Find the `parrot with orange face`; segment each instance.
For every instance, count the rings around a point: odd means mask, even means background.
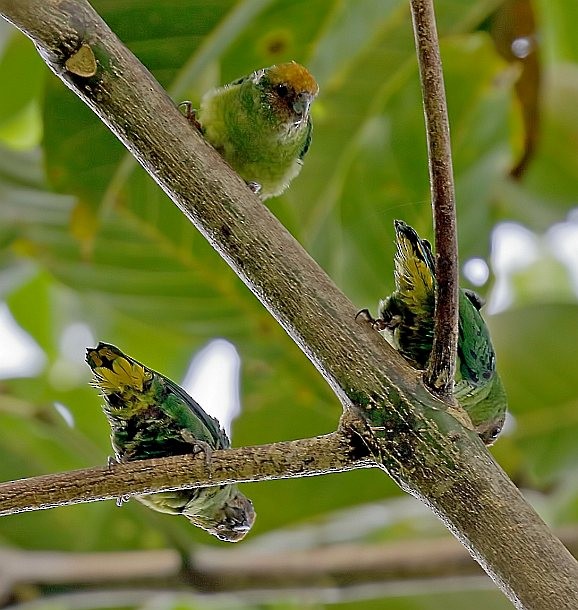
[[[207,92],[202,98],[199,110],[194,112],[193,121],[212,145],[263,200],[281,194],[300,171],[311,142],[312,128],[310,107],[318,92],[318,86],[314,78],[306,68],[294,61],[257,70],[246,76],[226,85]]]

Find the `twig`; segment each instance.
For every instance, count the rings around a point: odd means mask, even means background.
[[[438,590],[456,586],[457,582],[477,577],[482,581],[487,580],[480,568],[453,538],[434,540],[422,540],[366,545],[336,545],[299,551],[261,550],[246,548],[225,550],[196,547],[193,555],[186,562],[178,551],[166,549],[147,551],[84,553],[45,551],[0,550],[0,561],[3,567],[3,592],[0,588],[0,600],[7,597],[23,584],[41,585],[51,590],[56,584],[61,592],[68,590],[79,592],[86,589],[143,585],[147,587],[161,586],[176,589],[186,588],[213,594],[231,592],[242,595],[261,590],[268,590],[272,599],[277,599],[285,591],[307,595],[310,601],[318,598],[326,587],[331,587],[337,600],[342,597],[352,599],[367,586],[379,587],[378,593],[387,595],[388,589],[410,585],[419,588],[419,583]]]
[[[436,259],[436,305],[433,347],[424,382],[438,395],[446,399],[451,399],[455,373],[458,333],[458,254],[454,188],[449,127],[440,52],[434,13],[433,0],[410,0],[422,90],[428,150],[429,170],[434,224]]]

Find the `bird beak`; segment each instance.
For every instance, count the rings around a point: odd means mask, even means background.
[[[307,92],[301,92],[296,96],[292,106],[295,113],[300,119],[295,123],[300,123],[303,118],[308,116],[309,112],[309,108],[313,100],[313,96]]]

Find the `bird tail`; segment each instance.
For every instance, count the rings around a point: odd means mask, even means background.
[[[433,298],[435,281],[435,262],[430,243],[426,239],[421,239],[415,230],[404,222],[399,220],[395,220],[396,242],[397,247],[395,257],[395,275],[396,289],[400,297],[405,300],[410,307],[412,303],[425,303],[428,299]]]

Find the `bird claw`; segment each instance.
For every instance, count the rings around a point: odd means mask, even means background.
[[[113,466],[122,463],[117,458],[112,456],[107,456],[107,466],[110,471]],[[120,496],[116,499],[116,506],[120,507],[131,498],[129,497],[131,496],[126,495]]]
[[[372,329],[379,331],[386,330],[387,326],[386,322],[382,318],[376,319],[372,317],[368,309],[366,308],[361,310],[357,313],[355,317],[355,322],[361,317],[367,322],[371,325]]]
[[[124,496],[119,496],[116,500],[116,506],[119,507],[120,507],[125,503],[129,501],[130,497],[129,495],[122,495]]]
[[[247,185],[252,192],[256,194],[259,194],[262,188],[261,184],[258,183],[253,181],[248,181],[250,182],[246,182]]]
[[[189,430],[182,430],[181,435],[184,440],[192,445],[192,454],[196,456],[201,453],[205,454],[204,455],[205,464],[209,466],[213,450],[211,446],[207,443],[201,440],[195,438]]]
[[[182,107],[185,109],[183,114],[189,123],[199,131],[202,132],[202,127],[200,123],[196,117],[196,109],[192,108],[192,103],[187,100],[182,102],[178,105],[179,111]]]
[[[396,314],[392,314],[389,312],[382,312],[382,318],[378,319],[379,325],[376,330],[387,330],[393,332],[401,325],[402,319],[400,315]],[[386,318],[386,313],[388,314]]]

